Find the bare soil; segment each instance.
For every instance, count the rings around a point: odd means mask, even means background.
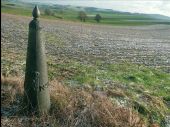
[[[170,29],[170,25],[130,26],[120,26],[98,25],[67,21],[58,20],[54,20],[40,19],[42,29],[41,31],[43,40],[46,44],[47,56],[53,56],[56,62],[71,59],[77,60],[83,63],[88,64],[95,64],[98,60],[105,63],[113,63],[117,62],[126,61],[135,63],[140,64],[144,64],[148,66],[158,67],[163,68],[166,72],[170,72],[170,35],[169,37]],[[26,17],[7,14],[2,14],[1,33],[2,38],[1,39],[2,59],[1,66],[7,66],[6,62],[11,61],[10,53],[16,60],[11,64],[20,64],[24,65],[26,51],[28,38],[28,25],[31,20],[31,17]],[[21,71],[22,69],[18,67]]]

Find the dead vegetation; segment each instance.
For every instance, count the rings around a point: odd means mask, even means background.
[[[2,82],[1,89],[1,106],[7,106],[14,102],[17,95],[20,95],[21,96],[23,92],[23,80],[20,79],[22,78],[16,77],[5,77],[1,75],[1,84]]]
[[[100,92],[95,91],[91,93],[79,89],[75,90],[76,89],[70,89],[56,82],[53,82],[51,86],[52,107],[52,111],[55,116],[60,119],[60,121],[64,123],[64,125],[68,126],[69,127],[123,127],[127,126],[132,127],[130,126],[137,127],[145,127],[146,125],[144,121],[140,117],[140,116],[131,109],[117,106],[109,100],[109,98]]]
[[[26,116],[22,110],[23,107],[21,106],[22,102],[23,90],[23,79],[16,77],[3,77],[1,74],[1,81],[2,85],[1,92],[1,103],[2,101],[1,108],[2,122],[1,124],[3,127],[8,126],[26,127],[29,126],[41,126],[72,127],[148,127],[148,122],[146,119],[142,118],[140,114],[131,108],[119,106],[115,103],[109,99],[108,95],[101,91],[86,91],[81,89],[68,87],[62,84],[55,80],[50,82],[51,98],[51,110],[49,116],[44,116],[38,117],[33,115],[31,116]],[[152,127],[160,127],[156,123],[149,125]],[[114,94],[111,95],[114,96]]]

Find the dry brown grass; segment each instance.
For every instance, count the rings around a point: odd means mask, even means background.
[[[20,90],[23,88],[23,79],[20,77],[14,77],[16,76],[10,77],[4,77],[1,73],[1,81],[2,87],[10,87]]]
[[[50,117],[50,121],[56,122],[57,124],[59,120],[59,122],[61,127],[146,127],[146,124],[142,118],[135,112],[131,109],[123,107],[120,107],[113,103],[106,94],[103,93],[98,91],[88,92],[80,89],[72,88],[66,86],[62,84],[57,81],[52,81],[51,83],[50,81],[51,99],[52,104],[51,106]],[[14,77],[3,77],[1,74],[1,78],[2,88],[7,88],[9,89],[3,93],[10,96],[12,91],[15,91],[15,95],[19,93],[22,97],[23,89],[23,80],[20,79],[22,78]],[[7,101],[11,103],[15,100],[15,96],[11,95],[14,97],[7,97],[2,99],[2,105],[4,106],[8,104]],[[24,121],[21,125],[21,123],[19,123],[15,125],[25,126]],[[12,120],[17,122],[16,118],[17,116]],[[2,126],[4,123],[4,118],[2,121]],[[12,119],[10,119],[8,123],[9,124]],[[42,120],[45,121],[47,120]]]
[[[146,125],[144,121],[140,117],[137,113],[132,111],[132,109],[127,108],[123,107],[119,107],[110,100],[105,93],[97,91],[93,91],[92,93],[87,92],[83,90],[77,89],[76,90],[71,88],[66,87],[58,82],[55,81],[51,83],[51,88],[52,108],[52,113],[56,116],[57,120],[59,118],[61,123],[68,127],[145,127]]]
[[[2,83],[1,88],[1,106],[9,105],[10,103],[14,102],[15,99],[17,94],[20,95],[23,93],[23,80],[19,77],[5,77],[1,75],[1,85]]]

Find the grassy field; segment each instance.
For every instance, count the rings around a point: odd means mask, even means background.
[[[56,63],[48,60],[48,71],[51,91],[52,111],[50,118],[53,118],[48,122],[51,124],[56,124],[56,119],[58,122],[62,118],[61,122],[68,120],[68,116],[72,116],[71,119],[73,121],[77,118],[71,115],[68,111],[72,111],[74,115],[84,109],[79,110],[79,107],[85,104],[88,110],[91,110],[91,103],[95,104],[94,108],[90,113],[95,116],[96,111],[98,113],[97,118],[99,118],[101,122],[94,123],[105,126],[109,124],[110,125],[114,125],[114,122],[109,122],[109,117],[111,113],[112,115],[111,120],[117,119],[115,112],[119,114],[118,120],[115,120],[115,123],[119,121],[123,124],[128,124],[132,121],[124,122],[125,118],[121,119],[123,115],[122,111],[116,110],[118,109],[127,111],[126,112],[126,119],[130,118],[127,116],[131,110],[127,108],[128,110],[123,109],[125,107],[132,107],[132,113],[136,114],[133,119],[139,119],[142,123],[146,123],[146,125],[156,124],[156,125],[160,123],[161,127],[166,127],[161,123],[165,121],[164,120],[165,114],[169,113],[170,111],[164,104],[164,100],[169,101],[168,93],[170,92],[169,88],[170,80],[170,75],[161,71],[143,66],[136,65],[128,63],[116,64],[104,64],[104,65],[99,62],[94,66],[87,65],[81,64],[77,61],[72,61],[61,63]],[[7,106],[6,102],[11,104],[7,107],[18,106],[15,112],[17,118],[20,114],[17,112],[21,112],[19,108],[22,101],[21,98],[23,95],[23,78],[17,77],[10,71],[8,77],[0,77],[3,79],[2,81],[3,92],[3,107]],[[9,94],[14,89],[16,95],[13,97]],[[84,121],[88,118],[84,117],[82,122],[86,124],[91,120]],[[137,127],[140,123],[139,121],[132,126]],[[37,117],[35,121],[41,121],[37,123],[44,123],[39,119]],[[14,88],[5,90],[7,86]],[[20,122],[13,120],[12,116],[10,119],[16,123]],[[109,109],[109,113],[104,111]],[[113,106],[118,104],[118,107]],[[84,113],[88,115],[88,112]],[[70,108],[70,103],[72,104]],[[99,113],[102,111],[102,114]],[[101,116],[105,115],[105,117]]]
[[[129,62],[109,63],[107,61],[99,59],[91,52],[99,47],[101,53],[102,42],[105,42],[105,47],[113,49],[110,46],[120,43],[124,46],[118,50],[118,51],[128,49],[127,45],[130,44],[132,38],[144,44],[144,46],[152,45],[154,44],[145,41],[137,40],[142,35],[148,39],[150,39],[145,32],[142,34],[140,29],[134,33],[138,33],[135,37],[130,35],[129,40],[122,44],[121,39],[116,37],[120,35],[124,37],[129,33],[133,35],[134,31],[131,29],[125,33],[124,27],[111,33],[121,32],[117,35],[115,33],[113,40],[108,40],[109,36],[104,39],[105,36],[99,29],[105,32],[110,32],[106,26],[100,27],[92,25],[90,26],[90,30],[86,29],[88,25],[83,25],[79,23],[61,22],[56,23],[41,19],[44,24],[45,30],[50,30],[45,32],[44,32],[46,39],[48,49],[47,58],[49,79],[51,92],[52,108],[53,114],[49,116],[53,123],[54,121],[65,126],[73,126],[77,123],[86,126],[117,126],[117,122],[121,122],[121,126],[130,125],[134,127],[143,126],[158,126],[165,127],[165,116],[169,115],[170,111],[168,104],[170,101],[170,74],[158,69],[141,64],[134,64]],[[20,20],[23,16],[27,16],[31,17],[32,7],[27,5],[23,9],[23,5],[10,4],[6,2],[1,5],[1,9],[2,13],[15,14],[13,15],[3,15],[2,32],[2,53],[1,60],[2,72],[1,76],[3,89],[2,90],[2,108],[3,123],[4,127],[10,122],[5,119],[7,113],[10,117],[6,119],[13,121],[14,124],[19,124],[21,114],[19,114],[23,95],[23,82],[25,70],[25,66],[28,22],[27,19]],[[100,24],[133,26],[140,25],[169,24],[169,22],[154,19],[143,15],[117,14],[100,12],[103,17],[104,17]],[[43,14],[44,9],[40,7],[42,14],[42,18],[59,20],[80,22],[77,18],[78,13],[79,12],[67,9],[62,15],[56,10],[54,16],[48,16]],[[85,58],[87,54],[83,57],[79,54],[86,51],[76,46],[75,42],[91,48],[88,58],[92,58],[92,62],[87,62]],[[94,12],[87,12],[88,18],[86,23],[97,24],[93,18]],[[166,35],[159,34],[165,39],[160,40],[166,44]],[[33,119],[33,123],[38,120],[34,116],[29,119]],[[156,36],[152,35],[153,39],[157,40],[159,45],[159,41]],[[74,50],[82,52],[75,52],[78,59],[73,58],[75,57]],[[88,33],[81,33],[82,28]],[[93,37],[98,36],[89,40],[91,33]],[[42,119],[39,123],[42,123],[47,120]],[[101,43],[92,42],[98,38],[97,42],[101,42]],[[148,27],[149,31],[150,35],[152,32]],[[22,125],[27,124],[26,120]],[[84,61],[79,61],[82,57]],[[129,112],[133,115],[129,117]],[[95,30],[89,34],[92,29]],[[63,16],[63,20],[59,18]],[[22,15],[22,16],[15,16],[15,15]],[[122,56],[121,51],[119,55]],[[112,33],[109,38],[111,39]],[[108,59],[110,60],[111,54]],[[140,50],[145,51],[145,49]],[[18,118],[18,120],[13,119]]]
[[[146,67],[141,65],[137,65],[129,63],[111,64],[102,64],[98,63],[97,65],[93,66],[88,66],[81,64],[77,62],[71,62],[68,64],[49,64],[50,74],[50,78],[54,79],[54,77],[59,79],[63,77],[66,82],[72,81],[76,84],[81,85],[85,85],[87,84],[91,86],[96,87],[97,85],[103,89],[106,87],[104,81],[108,81],[121,83],[129,85],[134,84],[141,85],[145,87],[147,89],[153,92],[152,94],[159,96],[166,97],[170,91],[169,89],[170,85],[170,75],[168,74],[155,69]],[[56,72],[55,72],[51,70],[56,70]]]
[[[126,26],[130,26],[145,25],[164,24],[170,24],[170,20],[157,19],[149,16],[148,15],[138,14],[129,14],[117,13],[99,12],[88,11],[84,13],[88,14],[87,15],[87,18],[85,23],[92,23],[96,24],[96,21],[94,19],[95,16],[98,12],[102,17],[102,19],[100,23],[97,23],[98,24],[102,24]],[[42,6],[42,8],[40,5],[41,16],[42,18],[53,19],[58,19],[74,21],[79,21],[78,16],[79,11],[77,10],[72,9],[68,8],[64,9],[64,10],[56,8],[55,7],[51,9],[54,14],[53,16],[51,15],[45,15],[44,13],[44,9],[47,8],[51,8],[47,6],[47,7]],[[7,2],[2,2],[1,7],[1,12],[3,13],[7,13],[11,14],[27,16],[31,16],[33,5],[26,5],[20,4],[22,5],[16,4],[11,4]]]

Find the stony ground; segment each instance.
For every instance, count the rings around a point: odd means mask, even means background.
[[[76,22],[57,21],[44,19],[40,19],[42,29],[41,31],[43,40],[46,44],[47,56],[48,61],[52,59],[52,62],[60,63],[69,62],[69,60],[75,60],[81,63],[89,65],[95,64],[99,61],[105,63],[118,63],[123,61],[127,61],[140,64],[144,64],[150,66],[162,68],[165,72],[170,72],[170,26],[168,25],[139,26],[118,26],[98,25]],[[9,74],[14,74],[24,76],[26,53],[28,38],[28,25],[31,20],[31,17],[24,17],[7,14],[1,14],[2,19],[1,28],[1,54],[1,65],[2,73]]]
[[[86,64],[95,64],[99,60],[103,62],[110,63],[118,62],[123,61],[129,61],[135,63],[141,63],[149,66],[160,67],[164,69],[165,71],[170,72],[170,25],[139,26],[132,27],[128,26],[119,26],[95,25],[80,23],[60,21],[49,20],[41,19],[42,35],[43,39],[46,44],[47,54],[50,54],[57,61],[68,59],[75,59]],[[1,41],[2,57],[2,61],[1,65],[7,65],[6,63],[12,58],[16,58],[12,64],[25,64],[25,58],[28,36],[28,25],[32,18],[26,17],[17,16],[6,14],[2,14],[1,33],[2,38]],[[11,53],[11,58],[9,56]]]

